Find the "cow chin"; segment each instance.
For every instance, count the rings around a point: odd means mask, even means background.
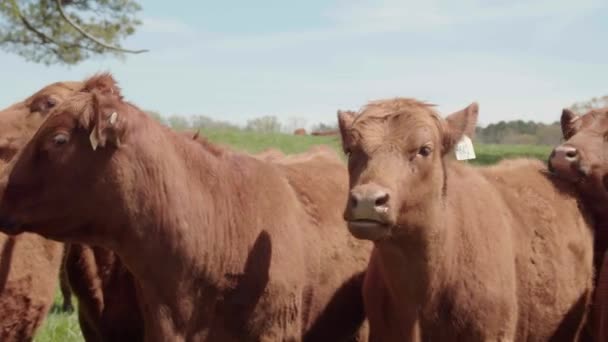
[[[556,165],[549,160],[548,165],[548,170],[550,174],[562,180],[573,183],[578,183],[585,179],[588,175],[588,171],[580,166],[574,165],[562,166],[564,165]]]
[[[349,231],[355,238],[363,240],[379,241],[387,238],[390,236],[391,228],[389,224],[377,221],[369,220],[354,220],[348,222],[348,227]]]

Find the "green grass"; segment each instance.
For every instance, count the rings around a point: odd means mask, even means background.
[[[209,131],[203,130],[201,133],[212,141],[224,145],[228,145],[238,149],[253,153],[259,152],[269,147],[274,147],[279,149],[288,154],[306,151],[310,147],[314,145],[325,144],[332,146],[338,149],[340,141],[338,137],[297,136],[277,133],[265,134],[232,130],[217,130]]]
[[[550,146],[538,145],[491,145],[475,144],[476,159],[472,161],[473,164],[482,165],[486,165],[493,164],[502,159],[511,158],[524,157],[535,158],[544,161],[548,159],[552,148]]]
[[[296,153],[304,151],[314,145],[326,144],[340,150],[340,142],[339,137],[296,136],[284,134],[262,134],[250,132],[244,132],[232,130],[205,131],[201,133],[214,142],[231,146],[237,149],[255,153],[270,147],[278,148],[285,153]],[[83,340],[78,324],[76,313],[69,314],[61,313],[58,309],[62,302],[61,295],[58,294],[55,305],[48,318],[40,329],[34,341],[39,342],[77,342]],[[484,145],[476,144],[475,149],[477,158],[471,162],[475,164],[492,164],[504,158],[513,158],[523,156],[546,160],[550,152],[551,148],[547,146],[503,145]]]
[[[84,341],[79,325],[77,315],[76,313],[66,313],[62,312],[61,307],[63,302],[63,298],[60,291],[57,290],[53,305],[47,318],[39,330],[34,339],[34,342],[77,342]],[[76,301],[74,297],[73,302],[75,305]]]

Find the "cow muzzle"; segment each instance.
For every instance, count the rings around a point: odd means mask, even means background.
[[[389,235],[392,225],[389,213],[390,211],[390,196],[388,190],[382,187],[371,184],[365,184],[354,188],[350,191],[348,204],[345,213],[344,218],[348,223],[348,228],[352,235],[360,239],[372,240],[373,241],[383,239]]]
[[[588,176],[590,170],[583,165],[579,151],[575,147],[567,145],[562,145],[555,148],[550,155],[548,162],[548,168],[551,173],[567,180],[576,181]]]

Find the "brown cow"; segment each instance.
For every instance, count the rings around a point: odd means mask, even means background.
[[[45,316],[54,298],[57,272],[60,260],[62,265],[60,276],[61,291],[64,298],[63,309],[70,312],[72,289],[79,302],[78,310],[81,328],[86,341],[111,340],[120,341],[114,337],[120,336],[129,341],[141,340],[143,333],[142,323],[136,324],[141,316],[136,305],[132,305],[136,300],[130,295],[134,290],[134,284],[130,283],[130,276],[113,252],[97,247],[78,246],[61,250],[61,244],[30,234],[24,234],[12,238],[7,247],[5,254],[10,255],[10,250],[15,249],[15,262],[11,266],[12,270],[20,270],[11,273],[4,292],[0,299],[5,305],[0,304],[0,326],[18,340],[33,336],[33,331]],[[58,82],[47,86],[28,98],[0,112],[0,154],[2,166],[16,154],[36,131],[44,120],[51,109],[78,91],[88,91],[84,82]],[[104,90],[113,85],[101,83],[97,85]],[[0,335],[2,341],[11,340],[8,335]],[[31,281],[17,280],[24,276],[31,277]],[[185,136],[193,137],[195,132],[185,132]],[[14,247],[14,241],[26,241]],[[0,241],[6,238],[5,234],[0,234]],[[8,265],[9,261],[3,254],[2,258]],[[35,298],[43,293],[45,298]],[[43,256],[48,254],[49,259],[45,260]]]
[[[326,340],[337,341],[352,337],[362,322],[361,282],[371,246],[350,237],[338,212],[347,193],[346,170],[337,156],[329,158],[322,154],[317,158],[290,164],[271,163],[236,153],[217,154],[159,124],[132,105],[124,102],[118,93],[94,90],[77,94],[58,106],[7,170],[0,181],[2,197],[0,208],[4,230],[12,232],[31,231],[58,240],[97,245],[117,252],[136,279],[138,300],[142,303],[146,340],[213,340],[229,341]],[[112,81],[107,75],[87,80],[92,90],[99,81]]]
[[[332,136],[340,134],[338,130],[328,130],[326,131],[315,131],[311,133],[311,135],[316,136]]]
[[[79,301],[79,321],[83,335],[87,341],[143,341],[143,323],[136,295],[136,286],[133,276],[114,252],[102,247],[79,244],[70,244],[68,256],[64,267],[70,285]],[[213,145],[197,131],[186,130],[179,133],[189,139],[193,139],[208,149],[213,148],[214,153],[224,153],[223,149]],[[267,158],[273,158],[277,157],[275,149],[269,149],[260,157]]]
[[[136,298],[132,295],[135,289],[132,276],[113,252],[103,248],[74,244],[72,248],[64,248],[60,278],[61,292],[64,298],[63,311],[73,311],[71,299],[72,289],[79,301],[78,311],[80,326],[87,341],[107,340],[112,341],[137,341],[143,339],[143,326],[137,304]],[[0,155],[4,164],[17,153],[38,128],[45,118],[48,111],[74,92],[86,91],[84,82],[58,82],[45,87],[30,97],[0,112]],[[43,319],[54,298],[54,272],[49,270],[57,264],[57,256],[53,254],[46,264],[34,265],[30,263],[41,258],[32,258],[22,267],[15,263],[10,266],[14,269],[22,269],[24,275],[32,276],[34,281],[31,286],[41,287],[47,285],[49,291],[42,311],[39,310],[39,299],[31,298],[32,303],[30,316],[40,312],[40,317],[33,317],[35,323],[27,319],[28,315],[16,312],[17,294],[9,299],[0,299],[6,303],[4,311],[0,311],[1,322],[5,322],[7,327],[2,330],[11,332],[17,338],[33,336],[33,330]],[[6,246],[6,255],[10,254],[15,241],[25,240],[27,244],[20,243],[16,250],[19,260],[24,252],[28,256],[36,255],[41,252],[25,248],[48,248],[59,244],[31,234],[24,234],[12,239]],[[179,132],[187,137],[198,141],[205,146],[212,146],[195,131]],[[4,294],[16,293],[13,288],[19,273],[13,272]],[[10,334],[0,335],[2,341],[10,341]],[[264,151],[270,155],[278,157],[276,151]],[[33,289],[31,295],[39,294],[41,289]],[[23,328],[18,328],[16,322],[20,322]],[[24,305],[21,310],[25,311],[29,308]],[[23,293],[30,290],[22,288]],[[109,87],[106,83],[101,87]]]
[[[428,105],[412,99],[398,98],[373,102],[367,105],[358,116],[342,113],[339,118],[344,150],[349,157],[350,195],[344,214],[352,235],[374,241],[375,246],[365,280],[364,295],[366,311],[370,324],[370,341],[409,341],[419,339],[434,341],[572,341],[580,331],[586,313],[592,284],[592,232],[584,214],[579,208],[574,191],[564,182],[555,181],[547,175],[541,162],[525,159],[504,161],[495,166],[478,168],[454,160],[451,153],[463,134],[473,136],[479,108],[474,104],[443,119]]]
[[[274,148],[268,148],[254,155],[257,158],[268,161],[274,161],[279,160],[285,157],[285,155],[281,150]]]
[[[608,108],[593,110],[580,117],[568,109],[563,110],[561,118],[562,131],[566,142],[554,149],[549,159],[549,169],[555,174],[576,184],[580,194],[586,205],[592,209],[596,221],[595,226],[595,268],[599,271],[599,275],[596,279],[596,292],[594,296],[592,315],[593,333],[597,341],[608,341],[608,256],[606,252],[608,247]]]
[[[17,341],[32,340],[36,330],[44,320],[53,302],[63,251],[62,244],[48,240],[33,234],[24,234],[12,237],[0,233],[0,341]],[[28,98],[0,111],[0,169],[4,168],[7,163],[32,135],[53,107],[76,89],[76,84],[71,82],[50,84]]]
[[[307,134],[305,129],[303,128],[299,128],[295,130],[294,130],[293,134],[296,135],[305,135]]]

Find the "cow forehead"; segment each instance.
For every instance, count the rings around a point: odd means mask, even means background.
[[[32,96],[32,98],[57,94],[60,95],[72,93],[81,89],[82,89],[82,83],[76,82],[59,82],[47,86],[42,89]]]
[[[599,111],[595,110],[584,115],[580,117],[581,126],[576,135],[581,139],[588,136],[603,135],[608,129],[608,111]]]
[[[354,123],[352,128],[354,140],[366,150],[375,150],[383,146],[388,146],[405,148],[429,142],[439,138],[439,133],[438,120],[433,116],[428,113],[399,113],[378,117],[373,117],[358,121]]]
[[[597,111],[591,114],[591,119],[589,125],[592,126],[597,129],[604,131],[608,129],[608,110],[605,110],[601,111]]]

